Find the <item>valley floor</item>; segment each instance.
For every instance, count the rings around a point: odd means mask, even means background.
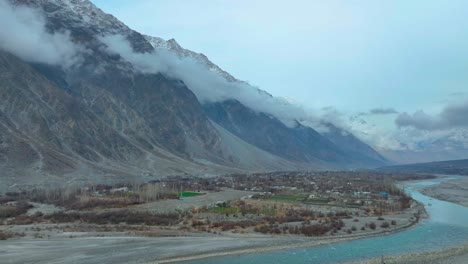
[[[8,263],[87,263],[91,264],[104,263],[170,263],[212,257],[263,252],[302,247],[307,247],[354,239],[387,234],[403,230],[413,225],[409,219],[419,207],[415,207],[403,214],[391,216],[385,216],[386,219],[399,219],[402,224],[385,229],[379,227],[374,231],[359,231],[352,234],[341,234],[331,237],[308,237],[293,235],[266,235],[255,233],[237,233],[225,232],[216,234],[188,232],[157,228],[152,229],[133,227],[122,225],[108,225],[104,227],[99,225],[85,224],[52,224],[8,225],[0,226],[0,230],[23,234],[23,237],[0,241],[0,258]],[[376,219],[367,219],[363,217],[359,219],[363,223]]]
[[[307,247],[367,237],[379,233],[344,236],[333,238],[310,238],[294,236],[278,236],[258,235],[201,236],[159,237],[143,237],[129,236],[121,233],[107,234],[105,238],[93,234],[81,232],[62,232],[61,234],[49,237],[30,237],[5,241],[0,241],[0,257],[7,263],[87,263],[91,264],[98,263],[170,263],[210,257],[264,252],[301,247]]]

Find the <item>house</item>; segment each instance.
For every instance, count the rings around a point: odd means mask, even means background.
[[[120,188],[111,189],[110,191],[111,193],[120,192],[128,192],[128,187],[122,187]]]

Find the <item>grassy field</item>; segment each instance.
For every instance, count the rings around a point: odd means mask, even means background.
[[[179,196],[182,197],[192,197],[202,195],[205,193],[194,192],[187,191],[179,193]]]
[[[239,208],[231,207],[214,207],[209,209],[209,212],[215,213],[226,214],[235,214],[240,212]]]

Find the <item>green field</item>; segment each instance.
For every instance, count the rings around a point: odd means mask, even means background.
[[[226,214],[235,214],[240,212],[240,210],[239,208],[231,207],[214,207],[209,209],[209,212],[215,213]]]
[[[205,193],[194,192],[186,191],[184,192],[179,193],[179,197],[192,197],[202,195]]]

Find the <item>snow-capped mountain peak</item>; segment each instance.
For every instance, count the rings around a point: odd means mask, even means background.
[[[163,49],[172,52],[181,58],[191,58],[197,61],[206,66],[206,68],[218,74],[225,79],[230,82],[241,82],[231,75],[209,60],[208,57],[201,53],[197,53],[193,51],[184,48],[179,45],[176,40],[172,38],[167,41],[161,38],[152,36],[144,35],[147,41],[156,49]]]

